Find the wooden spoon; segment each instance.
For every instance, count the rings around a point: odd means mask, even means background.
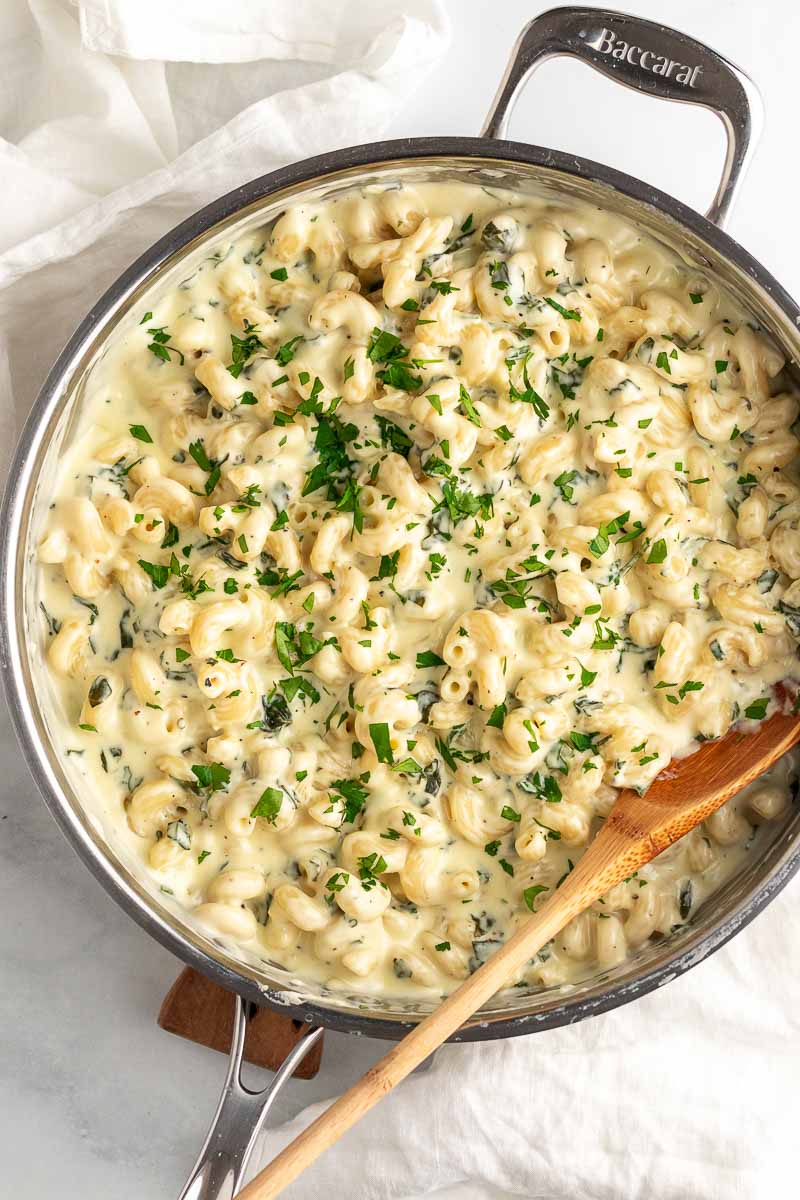
[[[623,791],[594,841],[561,886],[501,949],[497,952],[274,1159],[240,1194],[240,1200],[271,1200],[464,1023],[573,918],[700,823],[755,778],[800,739],[800,717],[793,713],[778,713],[762,723],[754,733],[732,732],[717,741],[706,743],[694,755],[674,761],[657,778],[643,797],[630,790]]]

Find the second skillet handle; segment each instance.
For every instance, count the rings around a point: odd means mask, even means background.
[[[711,110],[721,119],[727,133],[727,150],[722,176],[707,217],[721,227],[725,224],[760,134],[762,119],[761,97],[754,83],[742,70],[700,41],[662,24],[609,10],[579,7],[554,8],[531,20],[519,37],[482,132],[485,137],[503,138],[519,90],[540,63],[554,57],[567,56],[577,58],[614,81],[656,98],[697,105]]]
[[[217,1109],[196,1163],[186,1184],[180,1193],[179,1200],[230,1200],[238,1194],[255,1144],[278,1093],[300,1063],[322,1036],[322,1028],[311,1028],[289,1053],[269,1084],[263,1091],[254,1092],[242,1083],[241,1076],[247,1021],[246,1004],[240,997],[236,996],[233,1034],[227,1072]]]

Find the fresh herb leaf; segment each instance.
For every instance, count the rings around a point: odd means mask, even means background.
[[[649,564],[659,564],[665,561],[667,554],[667,547],[665,539],[659,539],[654,542],[646,561]]]
[[[381,415],[375,414],[375,421],[378,426],[382,445],[406,458],[413,446],[413,441],[400,427]]]
[[[154,589],[161,589],[165,587],[170,577],[170,569],[169,565],[158,564],[152,563],[142,559],[138,559],[138,564],[143,571],[150,577]]]
[[[355,780],[338,780],[329,785],[331,791],[335,792],[343,799],[345,812],[344,823],[353,823],[365,805],[368,795],[367,789],[359,782]]]
[[[569,320],[581,321],[581,314],[577,311],[573,309],[567,309],[550,297],[544,297],[546,303],[561,315],[564,319]]]
[[[275,359],[280,366],[287,366],[293,359],[296,352],[297,345],[304,340],[303,335],[297,335],[280,346],[275,355]]]
[[[535,911],[534,905],[537,896],[550,889],[545,885],[534,885],[523,890],[523,898],[526,905],[531,912]]]
[[[416,665],[417,669],[423,669],[431,667],[435,667],[446,666],[445,661],[439,655],[432,651],[417,652],[416,661]]]
[[[196,779],[199,787],[213,792],[224,789],[230,781],[231,770],[218,762],[213,762],[209,764],[194,765],[190,768]]]
[[[284,793],[279,789],[272,787],[267,787],[251,811],[251,818],[260,817],[266,819],[269,823],[274,824],[283,803]]]
[[[387,764],[392,764],[394,760],[392,751],[389,727],[387,723],[383,722],[379,723],[371,723],[369,726],[370,737],[372,741],[378,761]]]

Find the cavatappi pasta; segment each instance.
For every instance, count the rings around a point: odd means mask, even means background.
[[[58,489],[39,548],[44,638],[63,706],[65,751],[152,875],[214,935],[303,977],[362,994],[439,995],[473,970],[571,870],[624,786],[645,789],[671,757],[769,711],[772,684],[798,675],[800,613],[800,494],[796,474],[798,401],[779,353],[723,291],[615,216],[456,184],[364,188],[325,204],[298,204],[269,226],[215,252],[117,338],[89,377],[81,430],[61,462]],[[787,761],[567,927],[512,983],[556,985],[618,963],[652,936],[671,932],[741,863],[762,824],[780,816],[788,802],[791,763]]]

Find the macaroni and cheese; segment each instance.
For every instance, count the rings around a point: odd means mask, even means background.
[[[89,375],[80,432],[62,458],[57,493],[39,549],[43,626],[74,766],[153,878],[215,936],[303,977],[360,994],[441,995],[470,973],[560,885],[625,787],[645,789],[674,756],[769,712],[773,684],[800,675],[800,491],[796,477],[798,401],[777,348],[709,278],[610,213],[456,183],[360,188],[326,203],[297,204],[264,229],[219,247],[176,288],[137,314]],[[512,983],[558,985],[618,963],[654,935],[669,935],[742,861],[762,825],[785,811],[793,768],[789,759],[569,925]]]

